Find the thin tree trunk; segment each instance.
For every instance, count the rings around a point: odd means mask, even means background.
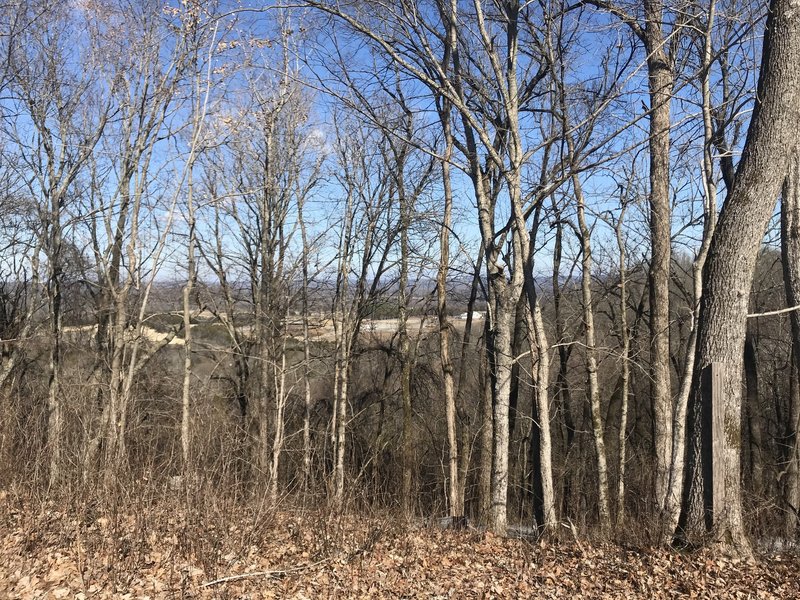
[[[781,207],[781,247],[784,284],[787,306],[791,307],[800,305],[800,150],[795,148],[783,187]],[[798,429],[800,425],[800,311],[792,311],[789,316],[791,330],[792,366],[791,370],[789,423],[786,429],[786,437],[790,445],[786,470],[785,496],[788,507],[786,514],[786,532],[792,536],[800,523],[800,444],[798,438]]]
[[[193,340],[191,328],[191,298],[195,276],[195,217],[193,199],[193,170],[190,164],[187,174],[187,200],[189,235],[187,251],[187,279],[183,289],[184,358],[184,366],[182,392],[181,445],[182,449],[182,471],[185,479],[189,474],[191,443],[190,415],[191,405],[190,396],[191,392],[192,362]]]
[[[669,491],[665,504],[664,533],[663,540],[668,542],[676,528],[680,514],[681,494],[684,473],[686,452],[686,423],[688,402],[694,373],[694,362],[697,340],[697,330],[702,292],[702,275],[717,220],[717,183],[714,164],[714,145],[715,133],[712,110],[711,79],[711,66],[713,57],[712,36],[716,12],[716,0],[710,0],[704,43],[702,90],[702,109],[704,128],[704,147],[702,167],[704,198],[704,214],[702,243],[692,264],[693,300],[691,319],[691,327],[686,347],[686,357],[675,407],[673,426],[672,455],[672,463],[670,468]]]
[[[745,472],[752,491],[760,495],[763,487],[763,461],[762,452],[764,440],[760,400],[757,349],[752,335],[747,334],[745,342],[744,357],[745,386],[746,394],[745,408],[747,417],[748,446],[747,451],[749,458],[749,468]]]
[[[625,207],[623,203],[616,225],[616,236],[619,259],[620,280],[619,289],[620,294],[619,309],[619,321],[620,337],[622,342],[621,357],[621,381],[620,420],[618,436],[618,471],[616,502],[616,519],[615,524],[618,532],[624,528],[625,520],[625,488],[628,399],[630,383],[630,339],[627,310],[627,274],[626,251],[622,228],[624,220]]]
[[[538,453],[533,474],[537,482],[535,487],[540,490],[540,506],[538,510],[537,523],[542,534],[552,534],[556,532],[558,523],[555,505],[555,497],[552,468],[552,446],[550,424],[550,347],[547,339],[540,301],[534,290],[534,295],[530,314],[531,328],[535,337],[537,362],[536,366],[535,421],[532,425],[532,431],[536,431]],[[531,279],[529,287],[534,284]],[[529,300],[531,300],[531,292],[529,291]]]
[[[593,438],[595,447],[598,476],[598,513],[601,530],[605,535],[610,531],[611,521],[609,497],[608,471],[604,436],[605,432],[600,399],[594,317],[593,297],[591,277],[592,267],[591,233],[585,220],[585,202],[580,182],[575,175],[573,182],[577,203],[577,212],[582,254],[582,269],[581,286],[586,345],[587,363],[586,367],[588,383],[589,401],[591,412]]]
[[[452,221],[453,194],[450,168],[454,145],[452,129],[450,120],[452,107],[450,101],[444,101],[439,114],[445,145],[444,153],[441,161],[444,202],[443,218],[440,230],[439,248],[440,252],[437,276],[437,313],[439,326],[440,357],[442,368],[446,419],[447,423],[449,484],[448,491],[448,514],[453,520],[464,515],[464,502],[463,483],[459,473],[459,460],[456,395],[453,366],[450,349],[450,325],[447,310],[447,280],[450,256],[449,250]],[[448,40],[445,48],[442,67],[446,70],[450,68],[453,52],[457,45],[456,23],[452,20],[447,27]],[[468,306],[468,311],[472,311],[472,306]],[[465,337],[469,335],[465,329]],[[466,447],[462,450],[466,455]],[[470,312],[468,320],[472,317]]]
[[[484,331],[484,342],[487,346],[481,360],[481,372],[479,378],[479,391],[481,403],[480,457],[479,479],[478,484],[479,512],[479,518],[482,523],[488,524],[490,520],[491,505],[492,501],[491,494],[491,481],[493,458],[493,398],[489,359],[491,348],[489,340],[488,323],[487,318]]]
[[[798,444],[798,432],[800,428],[800,368],[797,361],[795,349],[797,345],[793,342],[792,346],[791,367],[791,379],[789,387],[789,422],[785,425],[784,435],[788,451],[785,455],[786,466],[783,471],[786,479],[783,492],[786,505],[784,527],[787,538],[791,539],[796,535],[800,521],[800,444]]]
[[[298,201],[298,222],[301,234],[302,248],[301,264],[302,278],[301,301],[303,336],[303,366],[302,370],[304,398],[303,425],[303,464],[302,489],[304,493],[308,493],[311,483],[312,463],[311,430],[312,397],[311,388],[311,342],[309,332],[309,254],[310,250],[304,212],[304,200],[301,196]]]
[[[412,436],[411,359],[410,342],[408,332],[408,271],[409,253],[408,230],[410,223],[410,216],[407,198],[402,188],[402,182],[397,182],[401,184],[400,191],[400,240],[401,252],[399,286],[399,330],[401,379],[400,383],[403,415],[402,430],[402,479],[401,498],[402,508],[406,516],[411,516],[413,508],[412,493],[412,487],[414,452]],[[402,160],[398,166],[402,170]]]
[[[337,287],[333,306],[332,317],[336,350],[335,354],[333,406],[331,421],[331,443],[333,467],[333,494],[334,504],[338,510],[342,508],[344,497],[345,421],[347,410],[349,363],[347,359],[349,355],[350,333],[349,315],[345,308],[349,287],[349,280],[351,260],[351,242],[353,215],[353,190],[348,190],[339,249],[337,280]]]
[[[335,451],[334,486],[334,500],[336,508],[343,509],[344,491],[345,450],[346,434],[346,424],[348,400],[349,370],[349,353],[342,355],[339,371],[339,387],[336,406],[336,425],[335,434],[336,438]]]
[[[59,199],[54,199],[50,217],[50,240],[48,245],[49,271],[47,286],[48,290],[51,343],[48,369],[49,373],[47,410],[48,414],[47,424],[49,456],[49,477],[51,486],[57,485],[62,477],[62,466],[63,408],[60,396],[62,308],[61,271],[61,247],[62,239]]]
[[[650,163],[650,225],[651,241],[650,288],[651,392],[653,405],[655,477],[655,496],[659,512],[664,511],[669,487],[669,475],[672,458],[672,405],[670,373],[669,290],[671,251],[670,138],[671,102],[674,80],[663,28],[664,0],[644,0],[645,24],[644,37],[648,56],[647,60],[650,103],[649,157]]]
[[[562,309],[562,289],[560,280],[563,243],[563,223],[558,215],[554,244],[552,287],[555,327],[555,339],[557,347],[558,365],[555,399],[558,413],[563,417],[563,439],[565,456],[570,457],[574,443],[575,431],[575,423],[572,415],[570,386],[567,374],[571,346],[567,345],[566,332],[566,327]],[[563,510],[566,515],[571,500],[572,492],[572,472],[567,472],[563,479],[562,496]]]
[[[269,496],[271,503],[275,505],[278,499],[278,491],[280,458],[283,450],[285,426],[284,417],[286,402],[286,349],[287,337],[284,335],[280,353],[280,361],[275,379],[275,387],[274,430],[270,468],[270,477]]]
[[[475,264],[467,307],[467,316],[461,341],[458,365],[457,389],[455,393],[455,402],[456,416],[460,415],[462,424],[461,439],[461,451],[459,455],[457,500],[463,511],[465,507],[465,499],[466,487],[472,455],[471,435],[463,396],[466,386],[466,375],[468,368],[468,352],[472,338],[472,329],[475,308],[481,276],[484,252],[481,245]],[[480,387],[479,396],[482,400],[484,387]],[[479,374],[478,381],[479,387],[482,381]],[[485,363],[481,360],[479,371]],[[484,315],[484,326],[486,322],[486,316]],[[483,406],[482,401],[478,405]]]

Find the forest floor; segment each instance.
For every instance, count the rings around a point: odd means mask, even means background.
[[[195,598],[245,599],[250,598],[638,598],[800,598],[800,556],[771,554],[748,563],[725,558],[708,551],[691,553],[574,541],[548,542],[507,539],[472,530],[456,531],[398,523],[388,517],[332,517],[324,513],[275,511],[257,507],[240,511],[221,505],[200,511],[155,505],[129,510],[122,508],[101,510],[90,502],[68,508],[51,500],[29,502],[0,493],[0,598],[118,598],[122,599]]]

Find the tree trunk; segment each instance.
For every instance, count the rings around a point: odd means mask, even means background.
[[[787,176],[783,184],[781,210],[781,245],[783,274],[786,300],[788,308],[800,305],[800,150],[796,147],[791,160]],[[800,311],[795,310],[789,313],[791,332],[792,363],[789,405],[789,421],[786,431],[786,438],[790,445],[786,470],[785,496],[788,507],[786,514],[786,530],[790,537],[794,535],[800,522],[800,444],[798,444],[798,427],[800,427]]]
[[[489,524],[492,502],[492,489],[491,485],[492,477],[493,451],[493,406],[494,402],[489,362],[489,357],[492,351],[489,339],[488,318],[485,323],[484,334],[484,342],[486,346],[484,354],[481,358],[481,373],[479,377],[479,390],[481,401],[480,457],[479,477],[478,486],[479,516],[480,521],[485,524]]]
[[[468,370],[468,353],[472,339],[472,329],[475,308],[481,276],[484,252],[482,246],[475,261],[469,299],[467,305],[467,316],[461,341],[458,365],[458,385],[455,397],[456,416],[460,416],[462,425],[461,438],[461,450],[458,463],[458,482],[459,486],[457,494],[461,508],[465,511],[465,498],[467,479],[471,462],[473,445],[471,441],[472,434],[466,410],[463,396],[466,386],[466,374]],[[479,391],[479,396],[483,401],[483,386]],[[480,373],[484,363],[481,359],[479,371]],[[482,380],[480,374],[477,381],[481,385]],[[482,400],[478,405],[483,406]],[[484,317],[484,325],[486,321]]]
[[[745,535],[742,513],[740,476],[741,436],[741,387],[746,318],[757,254],[786,173],[800,115],[800,12],[797,0],[772,0],[767,22],[756,101],[746,141],[733,186],[729,191],[714,234],[703,276],[703,297],[701,302],[695,367],[687,421],[689,445],[681,515],[677,534],[684,543],[700,543],[711,533],[714,539],[742,554],[748,555],[752,552]],[[723,367],[724,375],[717,384],[722,386],[723,407],[713,407],[712,394],[701,384],[701,374],[713,365]],[[722,415],[722,439],[714,439],[708,417],[716,411]],[[714,443],[720,448],[719,462],[712,461]]]
[[[793,539],[797,532],[800,521],[800,444],[798,444],[798,430],[800,430],[800,368],[797,361],[795,349],[797,345],[793,342],[792,346],[791,367],[791,379],[789,387],[789,418],[784,430],[784,437],[786,441],[785,468],[784,500],[786,505],[784,526],[784,530],[788,539]]]
[[[278,490],[280,459],[283,450],[285,425],[286,389],[286,350],[287,336],[283,336],[282,344],[280,352],[279,364],[275,366],[276,373],[275,382],[274,434],[272,444],[272,453],[270,467],[270,475],[269,498],[273,505],[277,504],[278,496]]]
[[[644,0],[645,22],[644,36],[646,45],[650,102],[649,148],[650,172],[650,214],[651,260],[649,275],[650,283],[650,340],[651,386],[654,426],[655,497],[659,513],[664,510],[669,487],[669,473],[672,460],[672,405],[670,371],[669,292],[671,252],[670,139],[670,121],[673,75],[663,30],[664,0]]]
[[[561,264],[563,244],[563,223],[558,215],[554,244],[552,286],[555,326],[555,340],[557,345],[558,365],[555,396],[557,411],[563,417],[563,425],[562,434],[565,456],[569,458],[574,444],[575,432],[575,425],[571,407],[572,401],[568,376],[568,367],[571,345],[567,344],[566,326],[562,308]],[[562,510],[565,515],[571,502],[572,492],[572,473],[568,471],[563,478],[562,491]]]
[[[684,474],[686,450],[686,423],[688,402],[694,373],[694,359],[697,341],[697,330],[702,292],[702,273],[716,226],[717,216],[717,181],[714,165],[714,149],[715,129],[713,119],[711,87],[711,66],[713,58],[712,35],[716,11],[716,1],[710,0],[708,18],[704,38],[702,93],[702,105],[704,140],[702,171],[703,176],[704,204],[703,237],[692,267],[693,303],[691,317],[691,327],[686,346],[686,356],[673,418],[672,461],[670,468],[669,490],[665,505],[662,541],[669,542],[679,520],[681,503],[681,489]]]
[[[591,410],[592,430],[595,448],[598,477],[598,515],[602,533],[607,534],[610,530],[611,523],[607,461],[604,436],[605,432],[600,400],[594,318],[594,310],[591,278],[592,266],[591,233],[585,220],[585,203],[581,185],[577,176],[573,176],[573,184],[577,202],[577,209],[582,258],[582,270],[581,285],[587,360],[586,370],[588,383],[589,405]]]
[[[444,211],[442,225],[440,231],[440,245],[439,267],[437,273],[437,312],[439,328],[440,357],[442,370],[447,428],[449,477],[448,498],[449,504],[448,513],[451,518],[455,519],[464,515],[463,496],[460,491],[458,460],[459,456],[457,438],[456,407],[456,397],[454,381],[454,371],[450,350],[450,326],[447,310],[447,276],[449,269],[449,252],[453,197],[450,169],[450,164],[453,148],[453,143],[448,110],[442,118],[446,147],[442,162],[442,180],[444,191]]]
[[[534,511],[536,515],[538,528],[542,534],[554,534],[558,526],[555,504],[555,498],[552,468],[552,448],[550,424],[550,347],[547,339],[540,301],[534,290],[533,299],[529,290],[527,299],[533,303],[530,309],[530,328],[533,332],[536,345],[536,378],[535,401],[531,438],[531,451],[536,453],[533,462],[534,488],[538,496]],[[534,285],[531,279],[529,289]],[[534,444],[534,433],[536,438]]]
[[[349,353],[343,353],[339,360],[339,380],[338,391],[336,395],[335,414],[335,441],[334,450],[335,454],[334,481],[334,505],[339,509],[343,508],[344,496],[345,445],[346,439],[346,425],[348,398],[349,374]]]
[[[764,434],[763,436],[762,413],[760,406],[758,363],[756,346],[754,336],[747,334],[745,342],[744,357],[745,388],[746,392],[745,411],[747,418],[747,434],[748,446],[746,450],[749,461],[749,469],[745,469],[745,481],[750,484],[750,489],[759,496],[763,490],[763,459],[762,454]]]
[[[63,476],[62,443],[64,422],[62,401],[60,395],[62,311],[62,243],[61,198],[51,189],[51,205],[45,219],[47,240],[48,278],[46,285],[48,301],[50,333],[51,337],[48,371],[47,426],[47,438],[49,454],[49,475],[50,487],[59,484]]]
[[[185,479],[189,474],[191,442],[190,441],[190,413],[191,405],[190,401],[192,369],[192,353],[193,347],[191,325],[191,306],[190,302],[195,278],[195,217],[193,199],[193,171],[191,162],[192,154],[187,174],[187,201],[189,234],[187,252],[187,279],[183,289],[182,298],[183,304],[184,342],[184,367],[182,391],[181,443],[182,451],[182,471]]]
[[[502,301],[495,304],[497,308],[493,319],[491,336],[492,340],[491,369],[493,385],[493,452],[491,489],[490,530],[499,535],[505,535],[507,526],[507,505],[509,469],[508,465],[509,451],[509,405],[513,365],[512,344],[515,311],[511,308],[516,304],[504,297]]]
[[[622,226],[624,221],[625,205],[622,204],[616,227],[616,236],[619,259],[620,280],[619,287],[620,296],[619,305],[619,327],[622,346],[620,358],[621,362],[620,419],[618,437],[618,457],[616,507],[616,516],[615,523],[617,531],[621,531],[625,522],[625,481],[628,399],[630,383],[630,336],[628,324],[627,305],[627,275],[626,252]]]
[[[311,430],[312,395],[311,390],[311,342],[309,332],[309,256],[310,249],[303,209],[304,205],[304,198],[298,198],[297,217],[301,235],[302,247],[301,267],[302,275],[301,301],[303,337],[303,366],[302,371],[304,398],[303,425],[303,459],[302,492],[307,493],[310,489],[312,466]]]
[[[62,464],[63,408],[60,396],[62,314],[61,309],[62,300],[61,281],[61,232],[60,213],[54,210],[51,225],[52,230],[49,251],[50,270],[47,284],[49,300],[51,342],[48,372],[47,428],[49,457],[49,478],[51,486],[57,485],[62,477]]]
[[[402,181],[398,181],[400,208],[400,246],[401,255],[400,259],[399,294],[399,331],[401,379],[400,383],[403,415],[402,434],[402,479],[401,498],[402,508],[406,516],[411,516],[413,508],[412,489],[414,454],[412,435],[412,415],[411,378],[412,362],[408,326],[409,245],[408,232],[410,225],[410,215],[408,201],[403,189]],[[403,163],[401,159],[398,166],[400,173],[398,180],[402,180],[402,169]]]

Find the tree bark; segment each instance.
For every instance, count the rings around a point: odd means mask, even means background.
[[[703,275],[703,297],[701,302],[695,367],[687,421],[689,448],[678,537],[683,543],[702,543],[709,536],[734,551],[746,555],[751,553],[743,523],[740,477],[741,438],[741,381],[747,310],[757,254],[786,173],[800,115],[800,4],[797,0],[772,0],[767,21],[755,107],[733,187],[729,191],[713,237]],[[715,440],[704,414],[713,414],[712,396],[701,384],[701,373],[713,365],[719,365],[725,370],[722,379],[723,406],[716,409],[723,414],[722,439]],[[713,464],[711,449],[714,442],[721,446],[720,464]]]
[[[573,184],[577,202],[578,228],[580,236],[582,259],[582,267],[581,286],[586,349],[586,369],[588,385],[589,403],[591,413],[592,429],[596,455],[596,463],[598,475],[598,516],[602,533],[606,534],[610,531],[611,523],[607,461],[605,445],[605,430],[600,400],[597,353],[595,334],[593,298],[591,277],[592,267],[591,233],[585,220],[585,203],[581,185],[577,176],[573,176]]]
[[[763,486],[763,455],[764,441],[762,412],[760,406],[758,359],[756,341],[752,334],[746,334],[745,345],[743,359],[745,379],[745,407],[748,446],[746,450],[746,455],[749,459],[749,465],[745,472],[745,482],[749,484],[751,491],[760,496]]]
[[[788,173],[783,185],[781,207],[781,240],[782,264],[786,301],[789,307],[800,305],[800,149],[796,147],[790,162]],[[788,462],[786,466],[785,498],[788,505],[785,529],[790,536],[794,535],[800,520],[800,445],[798,441],[798,427],[800,427],[800,310],[789,313],[792,352],[789,409],[789,422],[786,428],[785,436],[789,443]]]
[[[558,367],[555,397],[557,410],[563,419],[563,427],[562,434],[565,456],[570,457],[573,448],[576,428],[571,407],[572,402],[570,386],[568,378],[569,360],[572,346],[568,344],[567,339],[566,324],[562,307],[562,285],[560,280],[563,245],[563,223],[558,214],[554,244],[552,286],[555,326],[555,340],[557,345]],[[566,515],[572,498],[572,473],[568,471],[563,478],[562,490],[562,512]]]
[[[298,224],[300,230],[302,246],[301,266],[302,278],[301,301],[303,337],[303,366],[302,370],[304,407],[303,416],[303,461],[302,490],[305,495],[310,489],[312,469],[311,428],[312,397],[311,388],[311,344],[309,328],[309,254],[311,250],[309,242],[304,210],[305,199],[301,196],[298,200],[297,212]]]
[[[628,399],[630,384],[630,335],[628,323],[627,304],[627,272],[626,249],[622,229],[626,205],[622,204],[616,226],[616,236],[619,259],[620,282],[619,287],[620,296],[619,305],[619,332],[622,345],[620,360],[622,364],[620,398],[620,417],[618,437],[618,458],[615,525],[619,532],[624,526],[625,520],[625,487]]]
[[[480,456],[479,477],[478,486],[479,518],[482,523],[489,524],[492,501],[491,492],[493,453],[493,407],[494,401],[493,396],[489,360],[492,350],[489,339],[488,320],[486,318],[484,330],[484,354],[481,358],[481,372],[479,378],[479,391],[481,403]]]
[[[412,415],[411,380],[412,362],[411,349],[408,328],[409,245],[410,212],[409,201],[404,190],[403,173],[405,153],[401,152],[398,156],[397,168],[399,172],[397,181],[400,209],[400,239],[399,314],[398,332],[400,340],[400,383],[403,415],[402,434],[402,479],[401,500],[405,516],[411,516],[413,509],[412,488],[414,453],[412,434]]]
[[[534,507],[538,527],[541,534],[554,534],[558,524],[555,506],[555,497],[552,467],[552,447],[550,423],[550,348],[546,333],[540,301],[535,291],[530,291],[534,283],[531,277],[528,290],[530,328],[534,335],[536,347],[536,387],[534,395],[534,411],[531,432],[531,452],[535,452],[532,475],[538,498]]]
[[[712,35],[716,12],[716,0],[710,0],[706,29],[704,33],[702,93],[702,105],[704,140],[702,169],[704,194],[703,237],[692,266],[693,304],[691,308],[691,327],[686,345],[686,357],[675,406],[673,421],[672,458],[669,476],[669,490],[665,504],[662,540],[668,543],[678,523],[681,505],[681,489],[684,474],[686,450],[686,415],[694,372],[694,359],[697,342],[697,331],[702,290],[702,275],[717,220],[717,181],[714,165],[714,143],[716,132],[713,119],[711,85],[711,67],[713,58]]]
[[[647,54],[648,78],[650,101],[649,147],[650,173],[650,214],[651,260],[649,275],[650,283],[650,337],[651,389],[654,425],[655,495],[659,513],[664,511],[669,488],[669,475],[672,458],[672,403],[670,373],[669,290],[671,253],[670,140],[671,101],[674,79],[663,30],[664,0],[644,0],[645,21],[644,38]]]
[[[449,508],[448,514],[453,519],[464,516],[463,495],[460,491],[458,459],[456,394],[454,380],[454,370],[451,358],[450,345],[450,326],[447,310],[447,276],[449,269],[449,252],[453,197],[450,165],[453,149],[452,133],[450,129],[450,110],[443,110],[441,119],[446,146],[444,155],[441,162],[444,199],[443,221],[440,229],[439,258],[439,267],[437,273],[437,312],[439,328],[440,357],[442,370],[447,428],[449,480],[448,494]]]

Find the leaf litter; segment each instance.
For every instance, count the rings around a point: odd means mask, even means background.
[[[376,598],[486,599],[491,598],[661,598],[778,599],[800,598],[800,558],[791,554],[766,554],[754,562],[737,561],[706,550],[690,553],[654,548],[633,548],[610,544],[567,541],[532,541],[504,538],[473,530],[458,531],[401,523],[389,516],[361,518],[310,512],[264,511],[257,513],[220,512],[202,516],[187,510],[154,510],[135,513],[119,512],[95,516],[96,510],[64,510],[52,503],[30,510],[7,503],[0,509],[0,598],[63,598],[82,600],[93,598],[141,599]]]

